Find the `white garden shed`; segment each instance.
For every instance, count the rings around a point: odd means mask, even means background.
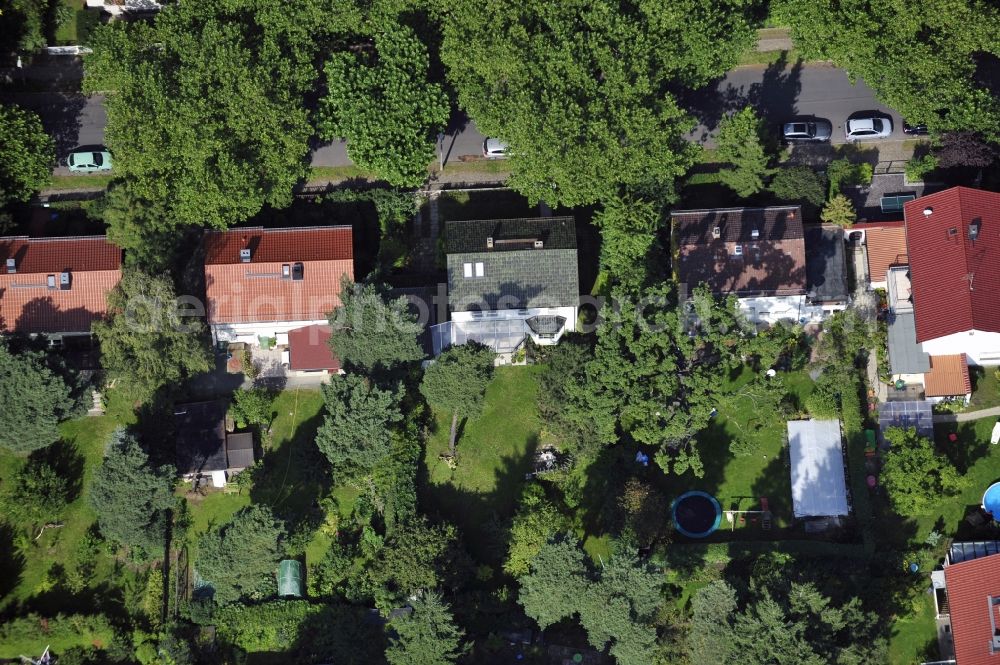
[[[790,454],[792,496],[794,517],[799,518],[848,515],[849,511],[840,420],[798,420],[787,422],[787,429]]]

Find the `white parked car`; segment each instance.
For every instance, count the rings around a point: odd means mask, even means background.
[[[496,138],[488,138],[484,141],[483,148],[483,156],[488,159],[506,159],[508,155],[508,148],[507,144]]]
[[[887,117],[863,117],[848,119],[845,124],[845,133],[847,141],[855,141],[869,139],[877,139],[889,137],[892,133],[893,127],[892,120]]]

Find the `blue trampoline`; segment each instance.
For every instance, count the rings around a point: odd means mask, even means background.
[[[982,504],[982,508],[993,516],[994,520],[1000,521],[1000,481],[988,487],[983,496]]]
[[[721,522],[722,512],[720,505],[714,496],[701,491],[689,491],[677,498],[672,504],[672,515],[675,526],[680,533],[691,538],[702,538],[706,537],[715,531]]]

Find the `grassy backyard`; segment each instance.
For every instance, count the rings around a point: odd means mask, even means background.
[[[50,451],[56,464],[68,470],[78,491],[66,510],[62,519],[63,527],[47,530],[23,552],[23,557],[13,557],[13,561],[5,561],[0,588],[5,593],[0,600],[0,610],[18,604],[43,613],[78,611],[85,612],[90,609],[86,597],[92,591],[112,577],[115,564],[107,553],[101,549],[92,579],[79,594],[50,593],[59,583],[60,571],[71,570],[81,563],[79,553],[81,543],[96,518],[88,500],[89,484],[103,457],[104,448],[117,423],[109,417],[85,418],[65,422],[61,428],[63,440]],[[5,484],[23,465],[25,460],[0,449],[0,484]]]
[[[507,517],[512,514],[526,473],[530,469],[532,454],[538,445],[542,430],[536,403],[538,386],[537,379],[543,367],[499,367],[487,391],[484,413],[481,417],[465,424],[457,444],[458,466],[454,470],[439,456],[447,451],[451,414],[436,413],[436,428],[428,439],[426,449],[427,482],[426,495],[432,507],[453,519],[466,534],[466,541],[474,552],[489,539],[483,532],[492,516]]]

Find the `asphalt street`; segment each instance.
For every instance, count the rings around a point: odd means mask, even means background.
[[[775,129],[785,120],[797,116],[814,116],[828,118],[834,126],[833,143],[844,142],[843,124],[848,116],[859,111],[872,110],[890,114],[894,123],[893,141],[903,141],[899,114],[876,101],[873,91],[860,81],[852,85],[844,70],[821,64],[787,66],[781,63],[769,67],[744,67],[736,69],[706,88],[685,95],[682,102],[700,123],[690,137],[712,147],[712,133],[723,116],[748,104],[757,108]],[[58,154],[61,159],[77,145],[103,144],[107,117],[101,96],[85,97],[81,95],[53,93],[0,93],[0,100],[16,102],[38,112],[46,128],[55,138]],[[470,122],[459,118],[449,128],[442,142],[447,162],[480,155],[484,135]],[[343,166],[351,164],[343,141],[317,147],[311,158],[315,166]]]

